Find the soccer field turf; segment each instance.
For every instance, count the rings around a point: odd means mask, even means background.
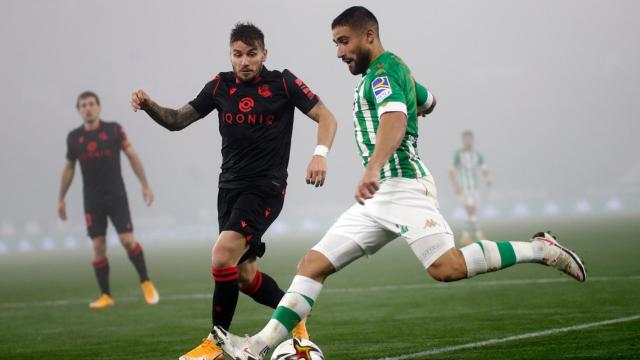
[[[487,234],[495,240],[522,240],[541,229],[552,228],[562,243],[575,250],[586,262],[590,278],[583,285],[554,270],[535,264],[527,264],[457,283],[441,284],[428,278],[404,242],[397,241],[369,259],[363,259],[329,279],[308,323],[313,339],[323,350],[328,359],[428,359],[458,358],[471,359],[575,359],[579,358],[640,359],[640,223],[638,216],[617,218],[545,222],[540,221],[487,227]],[[78,251],[68,254],[0,256],[0,359],[175,359],[200,341],[209,331],[211,305],[210,244],[204,241],[185,244],[153,244],[144,247],[150,272],[161,295],[160,304],[153,306],[144,304],[133,268],[120,247],[110,246],[111,280],[116,307],[93,312],[86,305],[98,295],[88,251]],[[298,258],[314,243],[312,238],[297,243],[274,241],[269,245],[262,269],[277,279],[284,290],[288,287]],[[272,312],[242,295],[231,331],[241,334],[256,332],[267,320]],[[414,357],[401,356],[422,353]]]

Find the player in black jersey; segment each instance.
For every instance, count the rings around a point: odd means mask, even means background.
[[[270,71],[263,66],[267,56],[263,33],[252,24],[237,24],[230,34],[230,54],[233,71],[218,73],[191,102],[177,110],[161,107],[141,89],[133,93],[131,103],[133,110],[144,110],[159,124],[172,131],[177,131],[206,116],[214,110],[218,111],[219,128],[222,138],[222,163],[219,184],[218,206],[219,236],[212,250],[212,273],[215,281],[212,309],[212,324],[226,329],[230,326],[240,291],[252,297],[256,302],[275,308],[284,293],[272,278],[258,270],[256,259],[264,254],[265,248],[261,237],[282,210],[285,193],[295,107],[318,123],[317,147],[307,169],[306,182],[316,186],[323,186],[326,174],[326,156],[334,138],[337,126],[335,118],[306,84],[289,71]],[[201,345],[179,358],[183,360],[209,360],[222,358],[222,352],[212,343],[210,334]],[[295,337],[308,337],[303,323],[293,331]]]
[[[76,161],[79,161],[83,179],[83,188],[85,217],[88,235],[93,241],[93,265],[101,293],[100,298],[90,304],[90,308],[101,309],[114,305],[109,286],[109,264],[106,254],[106,238],[107,218],[110,218],[118,233],[119,238],[139,276],[145,300],[150,304],[156,304],[159,300],[158,294],[148,275],[142,248],[133,235],[133,228],[124,183],[121,175],[120,158],[121,150],[126,154],[136,175],[141,182],[145,202],[149,207],[153,200],[153,194],[147,181],[141,160],[129,142],[123,129],[118,123],[101,121],[99,117],[101,109],[99,99],[95,93],[86,91],[79,96],[76,103],[77,109],[83,120],[83,125],[70,132],[67,138],[67,152],[65,165],[63,171],[58,204],[58,214],[61,220],[67,220],[65,200],[64,199],[74,177]]]

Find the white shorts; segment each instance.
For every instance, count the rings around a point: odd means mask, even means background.
[[[459,195],[459,199],[462,205],[466,207],[477,207],[480,199],[479,198],[479,191],[475,189],[465,189],[467,190],[462,190]]]
[[[372,199],[366,200],[365,205],[355,204],[345,212],[313,248],[328,258],[336,269],[340,269],[362,256],[371,255],[396,238],[401,237],[405,239],[426,269],[439,257],[455,245],[451,229],[439,210],[435,185],[431,176],[418,179],[391,178],[384,181]],[[432,236],[442,234],[448,236]]]

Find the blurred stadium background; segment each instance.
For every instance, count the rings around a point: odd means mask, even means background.
[[[126,161],[122,165],[137,236],[148,253],[149,269],[163,295],[203,294],[197,309],[188,313],[206,330],[209,250],[217,235],[216,193],[220,159],[220,139],[214,114],[179,133],[170,133],[153,123],[146,115],[132,113],[128,105],[130,92],[141,87],[162,105],[180,106],[192,99],[213,74],[230,69],[228,57],[228,32],[235,22],[250,20],[265,31],[269,68],[289,68],[319,94],[339,120],[338,134],[330,156],[327,185],[319,190],[304,185],[304,172],[315,143],[315,124],[299,114],[295,124],[289,172],[289,185],[284,210],[265,237],[275,245],[263,263],[281,276],[283,287],[299,255],[353,202],[352,193],[361,171],[351,129],[352,88],[357,81],[336,58],[329,25],[334,16],[354,2],[324,1],[312,4],[292,1],[248,2],[180,1],[0,1],[0,38],[3,50],[0,60],[0,102],[3,114],[0,150],[0,313],[3,318],[0,358],[29,358],[33,355],[69,358],[83,353],[68,352],[70,347],[83,345],[82,337],[54,346],[48,342],[35,352],[25,351],[16,339],[36,334],[45,339],[58,327],[70,326],[78,337],[84,331],[67,323],[70,318],[96,325],[106,320],[87,313],[86,304],[97,291],[90,266],[90,244],[85,235],[79,172],[67,197],[68,223],[57,221],[56,202],[68,131],[82,123],[74,107],[77,94],[90,89],[101,95],[103,119],[121,122],[142,159],[157,200],[151,208],[144,207],[139,185]],[[640,131],[640,32],[637,27],[638,1],[489,1],[437,1],[407,2],[371,1],[366,4],[379,18],[384,46],[403,57],[418,79],[434,92],[439,102],[434,114],[420,121],[420,153],[437,180],[442,210],[458,232],[465,217],[446,175],[463,130],[471,129],[493,175],[494,187],[484,190],[480,213],[488,237],[498,240],[527,236],[545,226],[568,230],[562,237],[578,251],[585,250],[601,276],[640,276],[640,158],[637,150]],[[171,344],[157,350],[154,358],[174,358],[202,334],[179,320],[180,335],[166,329],[163,339]],[[133,278],[121,248],[110,246],[116,295],[133,296]],[[592,296],[606,290],[629,301],[616,303],[626,316],[638,313],[637,278],[631,287],[608,288],[601,284],[584,291]],[[620,358],[638,356],[638,322],[615,335],[629,352],[617,352]],[[169,300],[158,323],[149,315],[149,327],[170,327],[187,311],[173,309]],[[20,308],[58,300],[71,317],[63,320],[43,309],[21,313]],[[240,328],[254,329],[269,312],[246,305],[250,317],[237,316]],[[385,281],[369,281],[364,270],[347,271],[336,284],[358,283],[388,285]],[[106,328],[88,333],[104,334],[141,311],[131,307],[110,319]],[[347,345],[319,330],[331,354],[347,354]],[[408,284],[421,280],[418,263],[409,261]],[[408,252],[394,248],[387,259],[409,258]],[[474,337],[483,326],[472,326],[459,334]],[[372,358],[371,352],[329,358]],[[519,270],[501,277],[535,277]],[[318,310],[318,321],[330,328],[332,323]],[[127,273],[128,285],[118,284],[120,271]],[[375,259],[380,266],[398,266],[388,261]],[[507,336],[527,327],[517,323]],[[514,299],[505,301],[505,307],[521,304]],[[28,330],[10,326],[17,323],[29,324]],[[406,353],[424,349],[414,343]],[[114,349],[116,355],[95,358],[126,358]],[[118,242],[111,227],[109,243]],[[129,329],[132,335],[143,335],[142,330]],[[581,308],[586,315],[597,305]],[[389,350],[401,355],[401,347]]]

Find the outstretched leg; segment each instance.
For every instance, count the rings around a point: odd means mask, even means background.
[[[580,281],[586,281],[586,271],[583,264],[576,254],[559,244],[554,237],[547,233],[536,233],[531,241],[511,241],[497,242],[482,240],[459,249],[451,248],[432,263],[427,266],[427,271],[435,280],[449,282],[472,277],[476,275],[503,269],[518,263],[538,263],[553,267]],[[452,235],[446,234],[437,234],[415,241],[420,242],[432,241],[436,238],[444,238]]]

